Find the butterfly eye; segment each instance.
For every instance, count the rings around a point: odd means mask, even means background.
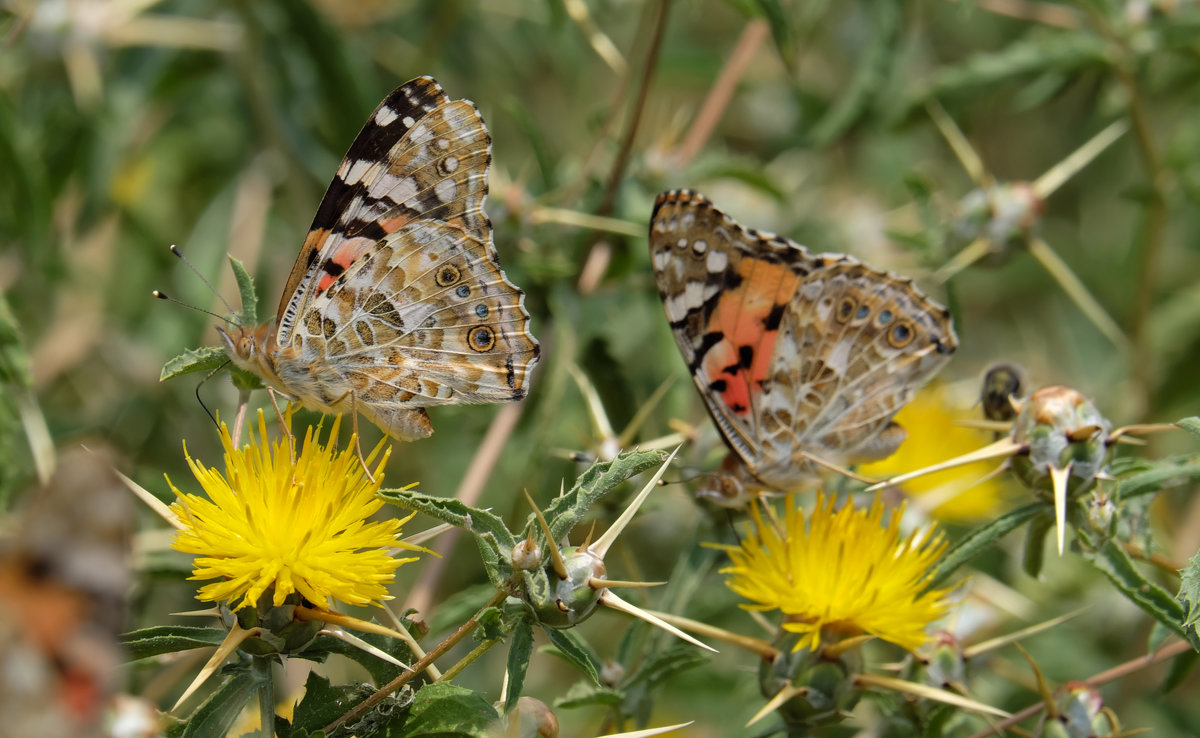
[[[238,341],[237,351],[242,357],[247,358],[251,357],[254,351],[254,339],[250,336],[245,336]]]
[[[849,297],[845,297],[839,302],[836,315],[838,321],[843,323],[848,322],[855,312],[856,304],[854,299]]]
[[[451,264],[445,264],[438,269],[435,280],[439,287],[447,287],[454,284],[459,281],[461,275],[459,269]]]
[[[472,349],[478,352],[485,352],[490,350],[495,344],[495,337],[493,332],[488,326],[477,326],[468,332],[468,342]]]
[[[910,343],[916,335],[908,321],[899,321],[889,330],[887,335],[889,343],[896,348],[902,348]]]

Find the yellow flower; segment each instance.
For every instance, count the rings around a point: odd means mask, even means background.
[[[200,587],[199,600],[231,602],[241,596],[234,609],[256,604],[264,592],[273,589],[273,604],[278,607],[294,592],[321,609],[330,609],[330,598],[353,605],[367,605],[391,598],[386,589],[397,567],[416,558],[396,559],[390,549],[424,550],[396,539],[404,520],[367,521],[384,504],[376,497],[390,449],[384,452],[369,481],[353,444],[341,452],[334,447],[339,423],[335,421],[325,445],[309,426],[300,453],[296,456],[294,438],[287,436],[269,444],[262,411],[258,412],[258,437],[242,449],[235,449],[225,423],[219,433],[225,452],[225,474],[206,467],[186,454],[190,468],[209,497],[183,493],[167,480],[178,499],[171,507],[184,526],[172,544],[176,550],[197,555],[192,580],[220,580]],[[366,458],[369,464],[380,455],[383,441]]]
[[[947,589],[924,591],[932,565],[946,548],[946,540],[932,529],[914,532],[902,541],[898,530],[902,509],[894,511],[886,528],[881,527],[884,508],[878,496],[869,511],[847,504],[835,512],[833,499],[818,494],[815,508],[805,526],[805,516],[788,495],[782,531],[776,520],[764,520],[758,506],[752,508],[753,526],[740,546],[721,546],[729,553],[733,565],[723,569],[729,589],[755,604],[742,604],[745,609],[764,610],[779,609],[785,614],[784,629],[801,635],[795,648],[817,649],[824,629],[826,636],[869,634],[913,651],[926,641],[925,627],[948,611]]]
[[[978,449],[993,442],[992,433],[980,429],[957,425],[956,421],[972,417],[956,408],[942,387],[936,385],[921,392],[894,417],[908,432],[908,437],[896,453],[886,459],[858,466],[858,471],[868,476],[882,479],[926,467]],[[902,488],[909,494],[923,498],[923,509],[933,506],[932,515],[943,521],[965,523],[994,517],[1006,507],[1007,496],[1004,482],[995,477],[975,485],[999,464],[985,461],[962,466],[921,477],[904,483]]]

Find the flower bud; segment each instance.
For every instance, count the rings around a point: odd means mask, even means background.
[[[1073,495],[1089,486],[1104,466],[1111,423],[1101,415],[1090,399],[1073,389],[1061,386],[1048,386],[1035,391],[1023,407],[1014,424],[1013,437],[1014,442],[1028,445],[1028,453],[1012,458],[1013,470],[1022,482],[1035,491],[1050,491],[1052,487],[1050,468],[1062,469],[1071,464],[1068,492]]]

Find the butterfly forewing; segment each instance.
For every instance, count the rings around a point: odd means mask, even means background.
[[[370,251],[378,241],[416,220],[437,220],[457,225],[490,243],[490,223],[482,210],[487,193],[487,172],[490,161],[490,136],[475,105],[465,100],[451,101],[432,78],[422,77],[403,85],[386,98],[374,112],[348,151],[323,199],[281,299],[278,314],[278,343],[287,344],[297,316],[305,313],[308,303],[331,286],[351,264]]]
[[[684,190],[660,194],[651,220],[651,252],[658,286],[674,336],[712,417],[732,447],[747,461],[758,457],[761,443],[761,421],[758,394],[767,373],[783,312],[802,280],[820,266],[820,261],[794,242],[743,228],[697,193]]]

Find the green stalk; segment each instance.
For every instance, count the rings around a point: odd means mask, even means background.
[[[251,662],[251,668],[261,686],[258,691],[258,697],[260,716],[260,735],[264,738],[274,738],[274,722],[275,712],[274,685],[272,675],[272,657],[262,656],[253,656]]]

